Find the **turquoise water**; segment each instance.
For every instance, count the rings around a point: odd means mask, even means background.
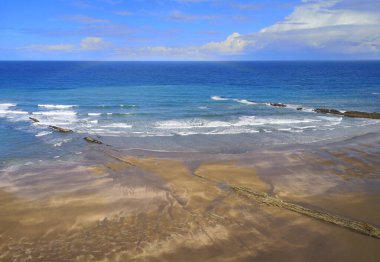
[[[65,153],[78,154],[82,137],[89,134],[118,144],[126,148],[142,148],[154,150],[167,150],[225,152],[245,151],[257,146],[278,144],[305,143],[342,137],[348,137],[369,132],[376,132],[379,128],[379,121],[366,119],[352,119],[314,113],[311,109],[321,107],[376,112],[380,112],[380,62],[0,62],[0,161],[18,158],[43,157],[58,157]],[[46,125],[56,125],[72,129],[76,132],[70,135],[57,134],[48,129]],[[271,102],[287,103],[287,108],[270,107]],[[41,122],[34,125],[28,117],[38,118]],[[299,112],[296,107],[303,107]]]

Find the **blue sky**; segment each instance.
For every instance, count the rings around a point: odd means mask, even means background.
[[[380,59],[380,0],[285,0],[281,1],[231,0],[35,0],[2,0],[0,4],[0,60],[260,60],[305,59]]]

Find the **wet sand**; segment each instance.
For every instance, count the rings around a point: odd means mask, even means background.
[[[380,227],[380,140],[368,142],[364,139],[341,143],[308,147],[304,146],[291,148],[263,149],[243,154],[160,153],[137,151],[126,152],[100,145],[89,145],[91,150],[78,160],[54,161],[30,165],[11,166],[0,174],[0,261],[253,261],[380,261],[380,240],[366,235],[278,207],[266,205],[240,195],[231,189],[230,185],[246,187],[295,204]]]

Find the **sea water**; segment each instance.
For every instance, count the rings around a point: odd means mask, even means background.
[[[333,115],[318,114],[312,111],[316,108],[334,108],[342,111],[353,110],[372,112],[380,112],[380,62],[186,62],[20,62],[2,61],[0,65],[0,161],[45,157],[52,158],[67,154],[80,154],[84,136],[91,135],[124,149],[133,148],[172,151],[198,151],[230,153],[247,151],[254,148],[279,144],[310,143],[349,137],[380,131],[380,121],[371,119],[356,119]],[[73,134],[61,134],[49,129],[47,125],[54,125],[74,130]],[[284,103],[288,107],[273,107],[269,103]],[[29,117],[37,118],[40,122],[34,124]]]

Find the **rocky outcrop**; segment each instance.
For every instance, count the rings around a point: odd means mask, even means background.
[[[338,110],[334,109],[326,109],[322,108],[319,108],[312,110],[317,113],[330,114],[343,115],[343,113]]]
[[[380,119],[380,113],[371,113],[367,112],[351,111],[346,111],[345,113],[344,111],[344,116],[356,118],[365,118],[376,119]]]
[[[298,107],[297,110],[298,111],[302,111],[304,109],[302,107]]]
[[[270,103],[271,106],[278,107],[286,107],[287,105],[280,103]]]
[[[82,139],[86,140],[88,142],[100,144],[102,144],[104,143],[100,141],[91,137],[86,137]]]
[[[74,132],[70,129],[68,129],[55,126],[51,125],[48,126],[49,128],[62,133],[65,133]]]
[[[350,111],[342,112],[338,110],[334,109],[328,109],[319,108],[312,110],[317,113],[330,114],[338,115],[355,118],[363,118],[376,119],[380,119],[380,113],[361,112],[359,111]]]
[[[39,122],[41,122],[37,119],[32,117],[29,117],[29,119],[36,123]]]

